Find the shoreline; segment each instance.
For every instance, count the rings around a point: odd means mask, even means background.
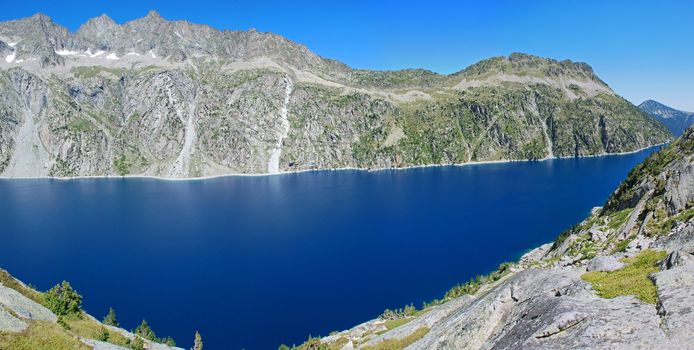
[[[501,164],[523,162],[541,162],[559,159],[574,159],[617,156],[634,154],[651,148],[660,147],[668,144],[672,141],[662,143],[640,148],[632,151],[576,156],[558,156],[532,160],[530,159],[519,159],[511,160],[505,159],[485,161],[472,161],[464,163],[453,163],[433,164],[413,165],[401,167],[368,168],[348,167],[317,169],[308,169],[293,171],[283,171],[276,173],[244,174],[229,174],[213,175],[201,177],[173,178],[151,175],[127,175],[123,176],[113,175],[99,175],[64,177],[45,176],[31,177],[10,177],[0,176],[0,180],[52,180],[65,181],[89,179],[111,179],[109,180],[145,179],[165,181],[193,181],[217,179],[227,177],[266,177],[287,175],[314,172],[343,171],[348,170],[368,172],[396,171],[435,167],[457,167],[492,164]]]

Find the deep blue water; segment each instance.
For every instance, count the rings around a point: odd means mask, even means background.
[[[326,171],[263,177],[235,177],[177,182],[146,179],[0,180],[0,265],[24,281],[45,289],[65,278],[84,296],[84,309],[100,318],[113,306],[123,327],[132,329],[145,317],[159,336],[172,335],[179,345],[190,348],[195,330],[200,330],[207,349],[276,349],[280,343],[301,343],[309,334],[325,335],[332,330],[344,329],[374,317],[384,309],[439,298],[452,285],[493,269],[502,261],[514,259],[528,249],[552,240],[560,231],[585,217],[592,207],[601,205],[633,166],[653,150],[628,155],[530,162],[424,168],[388,171]]]

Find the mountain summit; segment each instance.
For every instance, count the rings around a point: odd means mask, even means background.
[[[312,53],[308,48],[272,33],[222,30],[185,21],[169,21],[152,11],[146,17],[119,24],[105,14],[89,20],[73,33],[41,15],[0,23],[0,115],[0,175],[8,177],[143,175],[177,178],[249,173],[265,173],[349,167],[375,168],[592,155],[631,151],[670,140],[667,129],[611,90],[586,63],[561,61],[519,53],[484,60],[454,74],[444,75],[421,69],[390,71],[359,70]]]
[[[667,126],[672,133],[677,136],[682,135],[686,129],[694,122],[694,113],[677,110],[653,100],[647,100],[638,105],[639,108]]]

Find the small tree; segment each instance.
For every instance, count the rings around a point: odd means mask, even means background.
[[[136,328],[134,333],[139,336],[145,339],[147,339],[151,341],[156,341],[157,339],[156,335],[155,334],[146,321],[146,320],[143,319],[140,325]]]
[[[82,301],[82,296],[75,291],[68,282],[64,281],[63,282],[55,286],[45,293],[44,298],[44,305],[58,316],[65,316],[79,313]]]
[[[115,311],[113,308],[109,308],[109,310],[108,314],[104,317],[103,322],[106,325],[112,326],[119,327],[119,323],[117,320]]]
[[[200,334],[197,330],[195,333],[194,345],[192,349],[193,350],[202,350],[203,348],[203,342]]]

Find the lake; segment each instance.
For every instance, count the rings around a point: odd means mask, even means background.
[[[276,349],[280,343],[299,344],[310,335],[327,335],[330,331],[345,329],[379,315],[383,310],[440,298],[448,288],[473,276],[494,270],[501,262],[517,259],[523,252],[554,239],[564,229],[586,217],[592,207],[601,205],[631,169],[655,149],[632,154],[587,158],[372,171],[341,170],[254,177],[232,177],[187,181],[168,181],[142,178],[57,180],[0,180],[0,267],[44,291],[65,278],[84,296],[84,309],[99,319],[113,306],[123,327],[133,330],[144,317],[159,336],[172,336],[180,346],[190,348],[195,330],[201,331],[206,349]]]

